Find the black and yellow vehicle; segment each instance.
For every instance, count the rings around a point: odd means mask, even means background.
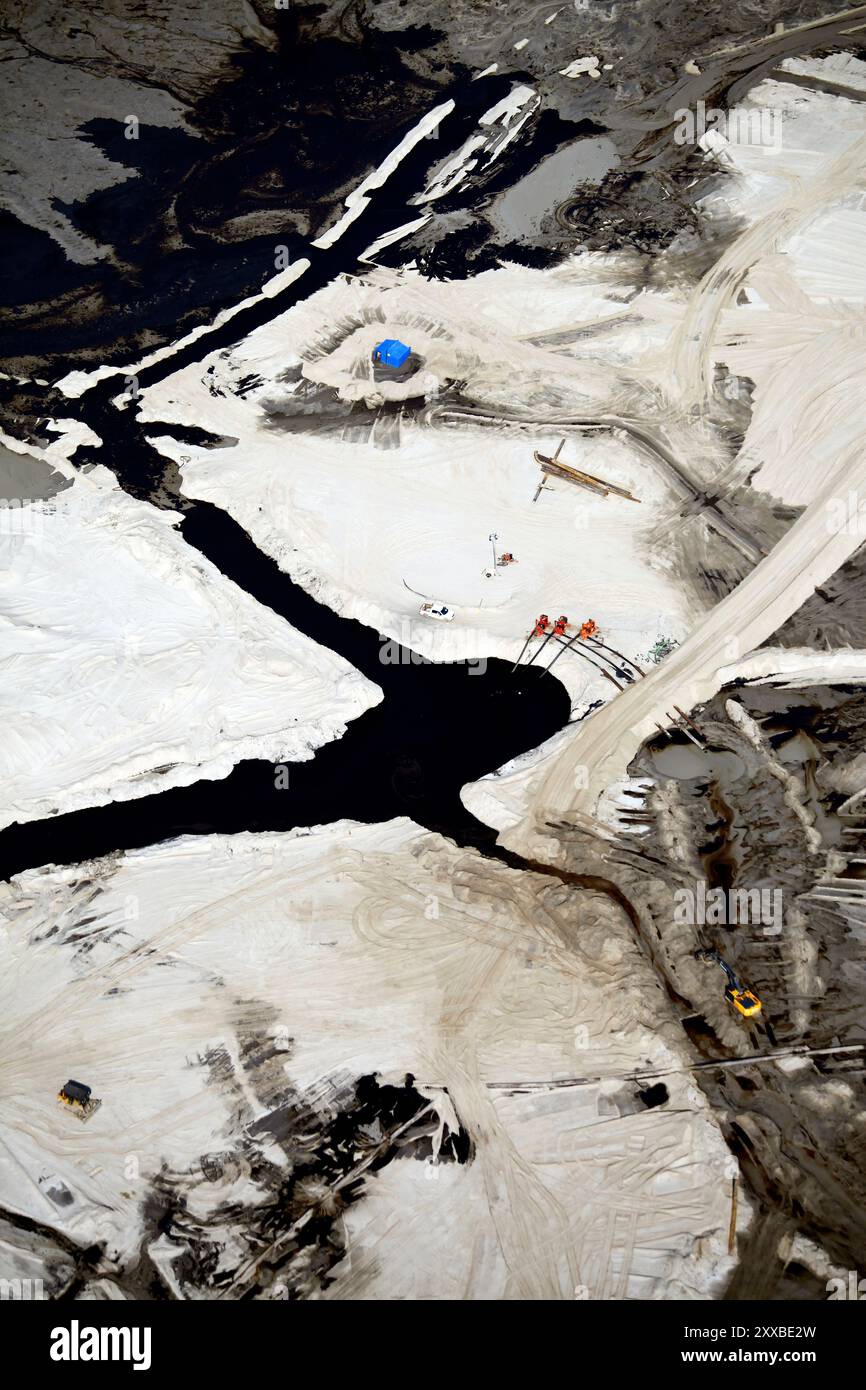
[[[101,1101],[92,1097],[91,1087],[70,1078],[61,1088],[57,1096],[58,1102],[72,1110],[81,1119],[86,1121],[99,1108]]]
[[[728,983],[724,991],[724,997],[738,1013],[745,1017],[752,1017],[762,1012],[762,1004],[753,991],[745,986],[737,977],[732,969],[724,960],[718,951],[710,949],[695,950],[695,958],[716,963],[720,966],[727,976]]]
[[[742,1016],[751,1017],[761,1012],[762,1004],[755,994],[750,989],[738,988],[729,985],[724,991],[725,997]]]

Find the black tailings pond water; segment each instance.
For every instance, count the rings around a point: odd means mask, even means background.
[[[556,731],[570,713],[567,694],[559,683],[530,675],[520,682],[510,676],[507,662],[490,662],[485,675],[469,675],[470,668],[452,664],[392,667],[400,676],[387,682],[392,692],[384,702],[351,723],[345,736],[319,750],[311,761],[288,764],[288,787],[279,765],[261,761],[243,761],[224,781],[209,781],[6,829],[0,836],[0,875],[5,878],[30,867],[52,862],[66,864],[158,842],[178,835],[275,831],[328,823],[345,818],[373,824],[403,815],[464,845],[491,850],[496,833],[470,815],[459,799],[460,787]]]
[[[491,849],[496,835],[467,812],[459,798],[460,787],[546,740],[570,719],[570,701],[562,684],[534,669],[510,675],[510,663],[490,660],[482,674],[475,664],[422,662],[359,623],[339,617],[295,585],[228,514],[209,504],[181,497],[178,471],[149,443],[133,404],[119,410],[112,402],[124,388],[122,376],[99,382],[78,401],[79,415],[102,440],[102,447],[79,449],[75,461],[107,463],[130,494],[183,510],[182,532],[186,541],[215,564],[225,576],[312,639],[339,654],[384,690],[384,702],[351,723],[345,736],[319,750],[310,761],[290,765],[288,777],[268,761],[243,761],[228,777],[9,828],[0,833],[0,875],[48,863],[70,863],[158,842],[178,835],[288,830],[348,818],[373,824],[402,814],[461,843]],[[250,306],[218,330],[138,375],[141,389],[239,339],[358,263],[356,258],[375,237],[406,220],[408,199],[423,183],[432,152],[423,141],[401,163],[365,211],[329,251],[305,250],[312,264],[297,282],[275,297]],[[456,109],[440,123],[440,146],[457,146],[473,129],[478,116],[509,89],[506,80],[455,84]],[[400,660],[383,662],[383,649]]]
[[[458,795],[463,784],[489,772],[551,736],[570,719],[570,701],[563,685],[534,668],[511,674],[510,663],[491,659],[482,671],[476,663],[429,663],[354,620],[342,618],[296,586],[227,514],[209,504],[197,502],[188,507],[182,523],[184,538],[235,583],[310,637],[343,657],[384,690],[383,702],[350,723],[344,737],[321,748],[310,761],[286,765],[289,773],[268,761],[242,761],[228,777],[11,827],[0,833],[0,876],[47,863],[75,863],[119,850],[136,848],[180,835],[286,830],[348,818],[371,824],[403,815],[460,843],[491,851],[496,834],[464,808]]]
[[[288,777],[271,762],[243,761],[228,777],[9,828],[0,834],[0,872],[4,876],[47,862],[71,863],[185,834],[281,831],[348,818],[371,824],[404,815],[465,845],[492,846],[495,833],[472,817],[459,800],[460,787],[546,739],[569,720],[570,702],[564,687],[535,668],[510,675],[510,663],[492,659],[482,673],[476,664],[426,662],[354,620],[343,619],[295,585],[229,516],[208,503],[195,503],[183,518],[183,536],[244,590],[312,638],[338,653],[384,690],[384,701],[349,724],[346,736],[321,748],[309,762],[288,764]]]

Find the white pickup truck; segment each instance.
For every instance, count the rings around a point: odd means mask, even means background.
[[[420,605],[419,612],[421,616],[443,621],[449,621],[453,620],[455,615],[454,611],[444,604],[438,601],[425,601]]]

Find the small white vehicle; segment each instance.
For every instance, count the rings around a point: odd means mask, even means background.
[[[437,620],[448,621],[453,620],[455,615],[454,611],[444,604],[438,601],[424,601],[419,608],[419,615]]]

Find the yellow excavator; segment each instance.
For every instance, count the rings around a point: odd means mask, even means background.
[[[709,949],[699,949],[694,952],[696,959],[713,962],[719,965],[725,973],[728,983],[724,991],[725,999],[744,1017],[751,1017],[761,1012],[762,1004],[755,994],[740,981],[730,966],[726,963],[717,950]]]

